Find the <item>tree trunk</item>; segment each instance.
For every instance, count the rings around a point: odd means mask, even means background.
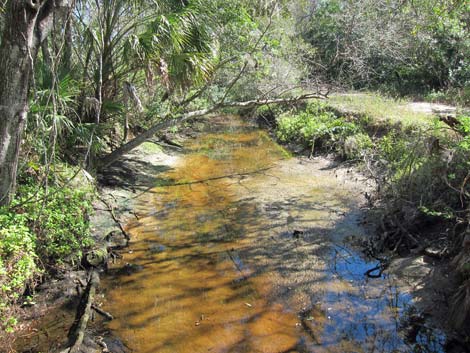
[[[33,74],[33,66],[39,47],[50,31],[52,26],[52,20],[54,12],[69,2],[66,0],[9,0],[5,16],[5,23],[0,50],[0,188],[0,205],[9,204],[14,193],[22,135],[28,108],[28,96],[31,78]]]
[[[69,73],[72,67],[72,47],[73,41],[72,24],[73,18],[71,14],[72,13],[68,13],[65,19],[66,22],[65,27],[65,41],[64,46],[63,65],[62,69],[64,73]]]
[[[0,49],[0,75],[2,79],[0,83],[0,183],[0,205],[4,205],[9,203],[14,192],[15,186],[19,152],[21,143],[21,137],[27,113],[27,103],[30,80],[32,69],[32,59],[38,50],[34,47],[33,40],[35,23],[37,19],[38,9],[34,8],[34,2],[29,4],[25,1],[11,0],[7,11],[5,28],[2,39],[2,45]]]

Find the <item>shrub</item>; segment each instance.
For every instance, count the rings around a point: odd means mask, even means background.
[[[310,103],[303,111],[291,113],[284,113],[278,119],[277,137],[283,142],[295,142],[303,144],[307,147],[334,148],[340,148],[339,142],[344,142],[347,137],[360,133],[361,129],[356,124],[347,121],[341,117],[337,117],[334,113],[327,111],[326,106],[322,103]]]
[[[348,159],[355,159],[360,157],[374,146],[372,140],[367,134],[361,132],[354,135],[349,136],[345,139],[344,143],[343,152],[343,156]]]
[[[6,212],[3,209],[0,215],[0,223],[2,226],[0,230],[0,287],[1,291],[0,298],[0,328],[8,332],[12,331],[16,321],[9,311],[7,304],[17,300],[24,290],[26,285],[35,278],[40,272],[35,262],[37,258],[35,251],[35,236],[27,226],[27,218],[22,214],[15,214]]]
[[[378,142],[374,164],[382,182],[382,197],[388,205],[388,212],[400,218],[402,227],[417,232],[420,224],[417,218],[422,216],[459,223],[468,206],[470,191],[468,180],[470,165],[470,154],[469,133],[465,132],[468,127],[470,133],[470,119],[467,127],[466,118],[460,118],[461,124],[459,128],[462,134],[460,139],[450,136],[446,140],[437,130],[433,132],[416,132],[408,134],[389,133]]]
[[[92,241],[90,236],[88,216],[92,210],[88,190],[63,188],[58,186],[50,187],[47,194],[43,188],[38,190],[33,186],[23,186],[18,190],[22,196],[17,204],[21,204],[21,200],[30,200],[22,208],[28,219],[29,227],[34,230],[36,237],[37,252],[43,261],[52,266],[64,264],[66,261],[74,263],[81,258],[82,249],[91,245]]]

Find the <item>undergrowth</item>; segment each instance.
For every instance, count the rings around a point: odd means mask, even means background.
[[[29,293],[44,274],[61,271],[77,264],[80,260],[84,249],[92,245],[88,215],[92,212],[90,191],[89,187],[74,187],[56,180],[46,187],[33,178],[28,177],[18,189],[17,194],[10,207],[0,207],[0,329],[9,332],[14,331],[17,320],[15,316],[15,306],[23,304],[23,295],[28,288]]]
[[[349,158],[357,158],[364,151],[372,146],[372,142],[362,126],[358,123],[335,115],[324,102],[314,102],[293,110],[284,112],[278,117],[276,135],[281,142],[290,143],[294,142],[302,145],[310,149],[312,155],[316,149],[334,151],[339,153]]]

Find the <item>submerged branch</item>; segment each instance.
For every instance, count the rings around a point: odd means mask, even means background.
[[[90,278],[88,282],[87,288],[85,293],[80,304],[80,307],[77,313],[77,320],[74,325],[69,335],[70,340],[70,344],[68,348],[60,352],[63,353],[76,353],[80,352],[80,348],[83,342],[85,335],[85,331],[91,316],[92,305],[100,279],[99,280],[99,275],[97,270],[92,270],[90,274]]]

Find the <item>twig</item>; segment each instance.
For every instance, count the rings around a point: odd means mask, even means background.
[[[108,320],[113,320],[114,318],[110,313],[102,309],[96,305],[92,303],[91,308],[104,317]]]
[[[115,222],[119,227],[122,233],[128,241],[129,239],[130,241],[130,236],[125,230],[121,223],[121,222],[117,217],[114,212],[114,207],[111,206],[107,201],[102,198],[100,198],[100,201],[105,204],[108,208],[108,210],[110,213],[112,217]]]

